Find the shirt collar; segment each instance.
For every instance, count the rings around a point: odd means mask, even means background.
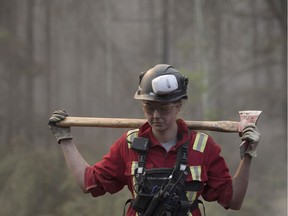
[[[185,143],[189,138],[189,130],[184,120],[180,119],[178,119],[177,122],[178,127],[177,142],[176,147],[177,147]],[[143,137],[149,138],[150,141],[152,145],[160,145],[160,144],[157,140],[152,133],[152,129],[148,122],[144,123],[139,129],[139,133],[138,136]]]

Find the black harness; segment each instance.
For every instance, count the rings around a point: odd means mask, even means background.
[[[187,185],[186,178],[190,171],[187,165],[187,149],[189,140],[179,148],[176,162],[173,168],[158,168],[146,169],[145,166],[146,159],[149,148],[149,139],[141,137],[136,137],[133,141],[131,148],[139,154],[138,166],[135,170],[136,183],[134,189],[137,195],[136,199],[128,199],[125,205],[131,201],[131,207],[137,212],[139,216],[187,216],[188,212],[198,207],[199,200],[197,199],[192,202],[187,199],[186,192],[189,191],[199,191],[202,187],[202,183],[199,181],[193,181],[188,184]],[[125,207],[124,209],[123,215],[125,215]]]

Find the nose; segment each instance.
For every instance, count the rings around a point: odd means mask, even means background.
[[[158,110],[156,108],[153,113],[153,117],[155,118],[159,118],[160,116],[160,114]]]

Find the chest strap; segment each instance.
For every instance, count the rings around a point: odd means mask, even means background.
[[[131,149],[135,151],[139,154],[138,167],[136,170],[135,176],[137,180],[137,182],[142,179],[142,175],[143,175],[145,169],[145,165],[147,154],[149,147],[149,145],[150,143],[148,138],[140,137],[134,137],[134,139],[131,145]]]

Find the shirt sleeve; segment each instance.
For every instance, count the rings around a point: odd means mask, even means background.
[[[111,147],[109,152],[105,155],[101,161],[97,163],[92,166],[87,167],[85,173],[85,186],[87,191],[91,193],[92,196],[96,197],[104,194],[107,192],[111,193],[115,193],[119,191],[126,185],[125,178],[125,163],[123,159],[123,154],[122,154],[124,146],[123,145],[127,146],[126,141],[126,135],[124,135],[116,141]]]
[[[205,160],[208,161],[207,166],[207,171],[208,179],[204,188],[202,196],[204,200],[209,201],[216,201],[225,208],[229,208],[229,204],[232,198],[232,192],[233,194],[232,185],[232,178],[229,171],[228,167],[224,159],[220,154],[221,150],[220,146],[215,143],[210,137],[208,140]]]

